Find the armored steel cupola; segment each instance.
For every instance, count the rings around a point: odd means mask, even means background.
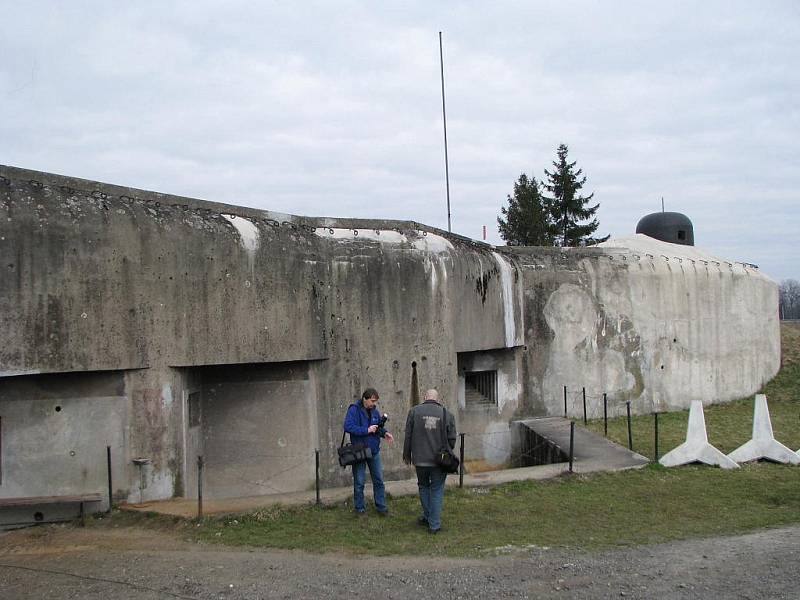
[[[658,212],[644,216],[638,223],[636,229],[636,234],[640,233],[659,240],[671,243],[693,246],[694,244],[693,226],[691,221],[685,214],[674,212]]]

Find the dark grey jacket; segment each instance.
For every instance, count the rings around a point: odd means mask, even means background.
[[[436,466],[434,459],[435,455],[442,445],[442,420],[443,412],[441,404],[433,401],[427,401],[410,409],[407,417],[403,450],[403,459],[407,462],[411,462],[416,466]],[[457,434],[455,419],[451,411],[447,410],[446,436],[450,447],[454,448]]]

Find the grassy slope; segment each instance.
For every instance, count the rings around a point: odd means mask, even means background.
[[[547,545],[591,548],[643,543],[698,536],[736,532],[800,522],[800,468],[759,462],[731,472],[699,465],[666,470],[655,464],[643,470],[585,476],[566,476],[543,482],[523,482],[486,489],[451,490],[446,493],[443,534],[431,537],[414,523],[419,510],[416,497],[391,498],[392,517],[383,520],[373,513],[365,519],[356,520],[348,506],[280,508],[275,506],[235,518],[210,518],[191,528],[200,539],[227,544],[360,553],[478,555],[497,552],[504,546]],[[796,450],[800,445],[800,326],[783,326],[784,365],[778,376],[765,387],[776,437]],[[726,453],[748,440],[752,425],[752,399],[707,408],[706,415],[710,441]],[[684,440],[687,411],[660,416],[660,450],[662,454]],[[634,419],[635,450],[653,456],[652,416]],[[624,418],[610,422],[609,436],[624,444],[628,442]],[[602,421],[590,423],[591,427],[602,432]]]

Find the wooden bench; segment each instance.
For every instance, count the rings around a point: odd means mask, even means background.
[[[81,526],[85,525],[85,516],[84,505],[88,502],[97,502],[101,501],[103,497],[100,493],[92,493],[90,494],[67,495],[57,496],[23,497],[7,498],[0,498],[0,509],[10,507],[40,506],[58,504],[71,504],[78,503],[80,506],[80,514]]]

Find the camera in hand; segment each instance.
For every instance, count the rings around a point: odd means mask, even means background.
[[[380,418],[380,419],[378,423],[378,427],[379,429],[384,428],[387,421],[388,421],[389,417],[387,413],[383,413]]]

